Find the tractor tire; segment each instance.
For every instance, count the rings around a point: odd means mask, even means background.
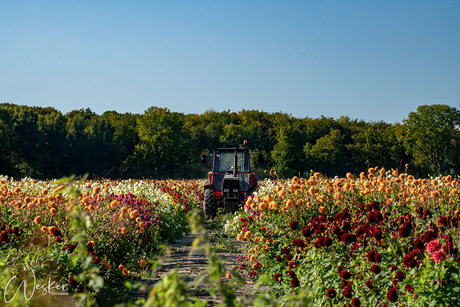
[[[214,190],[210,189],[205,189],[204,194],[204,201],[203,208],[205,216],[206,219],[210,219],[215,217],[217,212],[217,204],[214,200]]]

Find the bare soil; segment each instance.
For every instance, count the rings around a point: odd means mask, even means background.
[[[193,234],[190,234],[178,240],[172,245],[170,254],[163,257],[162,266],[156,273],[153,278],[143,280],[144,286],[139,289],[133,299],[147,298],[149,291],[153,285],[171,270],[177,268],[183,281],[187,283],[192,282],[198,276],[203,273],[210,273],[207,267],[208,263],[208,259],[202,250],[194,250],[192,254],[192,244],[197,235]],[[240,242],[233,238],[228,238],[236,249],[240,251],[230,251],[223,249],[223,251],[216,251],[220,259],[224,260],[224,265],[227,270],[231,271],[232,266],[238,266],[242,263],[237,262],[237,258],[241,255],[246,246],[245,242]],[[206,284],[201,284],[197,286],[189,289],[189,295],[200,299],[201,301],[208,300],[208,306],[212,306],[222,303],[222,299],[219,295],[215,300],[210,293],[210,287]],[[253,301],[255,294],[252,293],[254,289],[255,280],[246,280],[245,287],[237,286],[235,292],[236,296],[249,305]],[[216,232],[208,229],[206,235],[215,248],[214,241],[217,236]],[[229,283],[229,279],[224,276],[221,280],[225,283]]]

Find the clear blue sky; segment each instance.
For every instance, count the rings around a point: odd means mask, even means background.
[[[0,101],[29,106],[51,106],[65,113],[75,109],[90,108],[98,114],[111,110],[141,114],[150,106],[166,107],[175,112],[200,114],[209,109],[238,111],[248,109],[289,113],[296,117],[339,117],[343,115],[368,121],[400,122],[421,104],[444,104],[460,108],[460,0],[348,1],[267,1],[94,1],[0,0]]]

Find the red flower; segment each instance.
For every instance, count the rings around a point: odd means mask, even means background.
[[[274,277],[275,281],[280,282],[282,279],[282,274],[280,273],[276,273]]]
[[[340,272],[340,276],[344,279],[347,280],[351,278],[352,277],[351,273],[347,272],[349,271],[343,270]]]
[[[387,298],[390,302],[394,303],[397,302],[398,298],[397,289],[396,287],[393,287],[389,289],[387,293]]]
[[[441,226],[448,227],[448,221],[446,217],[445,216],[441,216],[438,220],[438,225]]]
[[[374,288],[372,283],[371,280],[367,280],[366,282],[366,286],[370,289],[373,289]]]
[[[377,265],[373,264],[375,265],[372,265],[371,270],[374,274],[379,274],[381,272],[381,268]]]
[[[278,262],[282,262],[283,260],[281,255],[277,255],[276,258],[276,259]]]
[[[344,297],[348,298],[352,298],[352,291],[350,289],[346,288],[344,289],[343,289],[342,293]]]
[[[326,294],[328,298],[331,298],[332,299],[336,297],[337,295],[337,293],[335,289],[331,288],[329,290],[328,288],[327,294]]]
[[[291,286],[294,287],[299,287],[300,283],[298,279],[296,278],[292,278],[291,281]]]
[[[292,269],[290,270],[289,271],[289,276],[292,278],[296,278],[296,274]]]
[[[290,250],[288,246],[284,246],[286,247],[283,247],[283,253],[286,255],[290,253]]]
[[[423,241],[419,239],[416,239],[414,242],[415,249],[416,247],[419,250],[423,250],[425,249],[425,245]]]
[[[414,288],[410,285],[406,285],[405,288],[408,292],[413,293],[414,292]]]
[[[370,262],[375,262],[375,258],[376,252],[373,250],[372,250],[367,253],[367,257]]]
[[[361,305],[360,299],[358,298],[353,298],[352,302],[352,306],[355,307],[360,307]]]
[[[302,235],[307,238],[311,236],[312,234],[312,233],[309,227],[308,226],[302,230]]]
[[[76,246],[72,244],[68,244],[70,245],[67,245],[65,249],[70,253],[71,253],[75,250]]]
[[[296,220],[290,222],[290,228],[293,230],[297,230],[299,225],[298,221],[294,221]]]
[[[374,259],[376,263],[380,263],[382,261],[382,257],[381,254],[377,253],[374,255]]]
[[[446,254],[442,251],[436,251],[436,252],[432,254],[433,260],[437,263],[446,259]]]
[[[406,277],[404,272],[400,271],[397,271],[396,274],[396,280],[397,278],[399,282],[402,282],[405,278]]]
[[[399,231],[399,235],[404,238],[409,237],[411,232],[412,228],[405,226],[403,226]]]
[[[330,247],[332,244],[333,243],[331,238],[329,237],[325,237],[323,241],[323,246]]]

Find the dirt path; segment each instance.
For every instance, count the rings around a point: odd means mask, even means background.
[[[196,277],[204,272],[208,274],[208,260],[203,251],[195,251],[191,255],[192,243],[198,235],[190,234],[174,242],[172,246],[171,254],[163,257],[163,264],[160,270],[155,274],[154,278],[144,280],[145,286],[140,289],[135,296],[135,299],[143,298],[147,299],[149,291],[153,285],[171,270],[177,268],[183,280],[187,283],[194,281]],[[226,269],[230,270],[233,265],[238,266],[242,264],[236,261],[246,246],[243,242],[239,242],[234,238],[225,240],[231,240],[230,246],[233,246],[232,251],[228,251],[223,248],[224,251],[216,251],[220,258],[224,261],[224,265]],[[222,298],[218,296],[215,300],[210,294],[208,285],[204,284],[189,289],[189,295],[196,297],[203,301],[208,299],[208,306],[213,306],[222,303]],[[238,298],[239,296],[244,303],[251,303],[254,298],[250,291],[254,288],[254,281],[248,281],[245,287],[238,286],[235,293]],[[207,230],[206,236],[214,247],[216,247],[216,241],[220,240],[215,231]],[[224,283],[228,283],[229,279],[224,276],[222,280]]]

